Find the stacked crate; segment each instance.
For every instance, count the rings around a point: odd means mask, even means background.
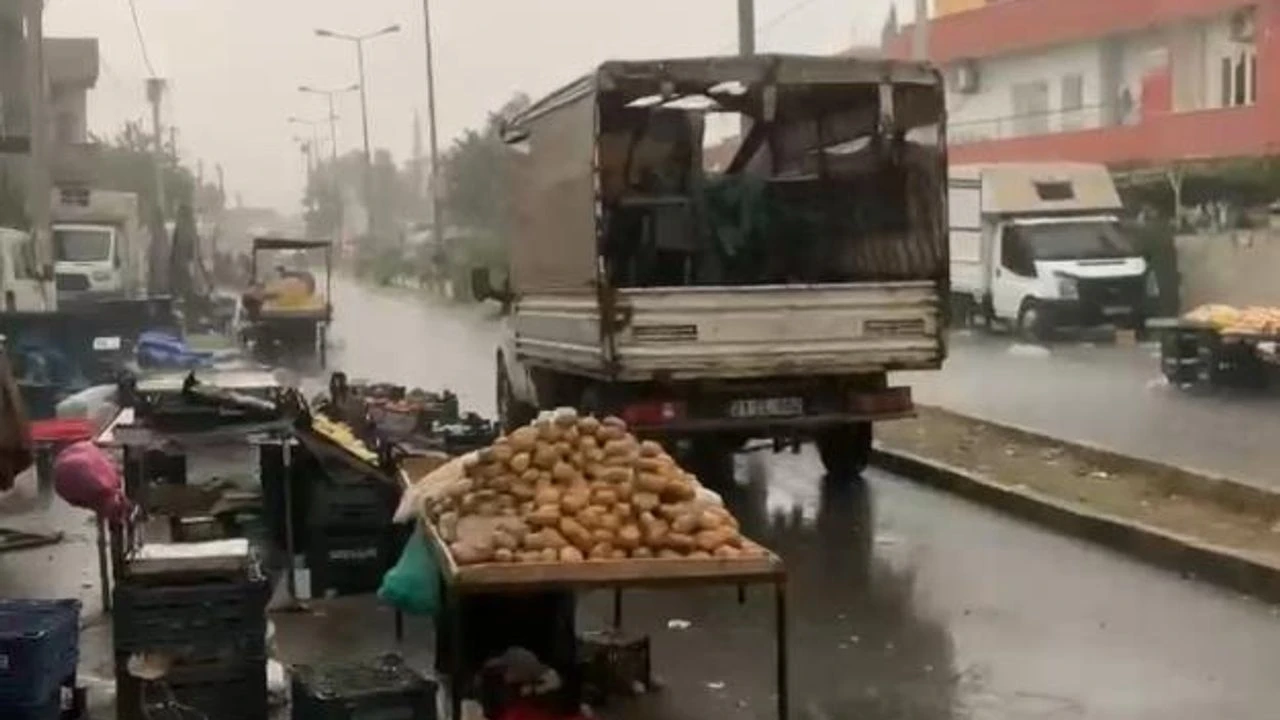
[[[117,689],[118,720],[165,716],[174,708],[190,708],[210,720],[260,720],[268,715],[266,667],[266,605],[269,598],[269,584],[254,567],[237,576],[164,575],[126,580],[115,587],[113,620]],[[163,656],[170,665],[160,680],[146,682],[129,671],[129,659],[133,656]]]
[[[312,597],[371,593],[377,590],[384,574],[397,560],[407,536],[404,528],[391,524],[399,498],[399,490],[381,478],[329,472],[324,481],[314,485],[306,524],[308,531],[306,564],[310,572]]]
[[[0,605],[0,717],[10,720],[58,720],[63,714],[63,689],[74,690],[76,670],[79,657],[79,617],[81,605],[78,600],[1,600]]]
[[[356,662],[318,666],[298,666],[293,669],[292,696],[292,720],[362,720],[374,718],[389,720],[436,720],[436,685],[405,665],[400,657],[392,655],[370,662]]]

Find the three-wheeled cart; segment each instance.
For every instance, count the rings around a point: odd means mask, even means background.
[[[1264,390],[1271,386],[1280,375],[1280,356],[1276,353],[1280,344],[1280,335],[1218,328],[1211,324],[1179,318],[1149,320],[1147,327],[1160,335],[1161,369],[1167,380],[1180,388],[1206,390],[1220,388]]]
[[[253,240],[251,260],[252,289],[241,299],[245,316],[240,336],[253,350],[258,359],[275,365],[285,359],[309,360],[315,358],[323,369],[327,363],[327,331],[332,319],[331,289],[332,247],[330,241],[264,237]],[[322,295],[314,278],[304,271],[283,270],[309,283],[315,302],[297,306],[288,305],[273,301],[265,289],[271,278],[272,268],[260,269],[260,255],[264,253],[292,253],[296,256],[308,257],[322,249],[325,275]],[[276,267],[285,268],[283,262]]]

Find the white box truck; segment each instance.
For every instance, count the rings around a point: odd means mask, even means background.
[[[137,194],[78,187],[54,189],[51,212],[55,279],[59,306],[109,299],[138,299],[146,295],[149,237],[140,226]]]
[[[1043,339],[1059,328],[1113,325],[1130,329],[1141,329],[1147,284],[1147,263],[1121,226],[1122,203],[1108,169],[1103,165],[1068,163],[953,165],[949,169],[950,262],[953,317],[960,323],[977,320],[1009,327],[1028,338]]]
[[[503,134],[512,150],[515,219],[508,290],[490,294],[484,270],[472,280],[480,296],[500,297],[509,311],[503,343],[496,354],[499,411],[508,426],[528,421],[537,410],[566,406],[619,415],[641,434],[688,440],[702,460],[720,461],[749,438],[768,438],[780,449],[814,439],[830,475],[855,478],[869,458],[872,422],[912,415],[910,388],[889,386],[890,371],[939,369],[945,355],[942,316],[947,295],[943,84],[928,64],[866,59],[761,55],[753,58],[706,58],[606,63],[512,119]],[[703,162],[705,120],[708,114],[743,115],[751,125],[726,164]]]

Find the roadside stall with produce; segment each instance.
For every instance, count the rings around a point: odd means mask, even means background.
[[[615,624],[621,623],[621,592],[623,588],[698,585],[773,584],[776,595],[776,663],[779,718],[787,718],[785,572],[780,558],[741,534],[737,519],[692,475],[684,471],[657,442],[637,440],[619,418],[598,419],[566,409],[549,413],[480,450],[455,459],[410,486],[428,546],[442,574],[443,603],[439,634],[447,638],[443,668],[449,678],[455,718],[478,668],[468,652],[489,629],[468,622],[467,604],[476,598],[518,596],[517,604],[543,593],[573,593],[599,588],[615,590]]]
[[[1161,370],[1170,383],[1190,389],[1226,387],[1261,390],[1271,387],[1280,376],[1280,308],[1255,306],[1242,308],[1212,304],[1198,307],[1178,318],[1149,321],[1148,326],[1161,334]]]

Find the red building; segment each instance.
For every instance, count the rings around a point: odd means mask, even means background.
[[[964,9],[932,19],[928,30],[929,56],[947,73],[950,153],[953,162],[1069,160],[1103,162],[1118,168],[1166,165],[1177,162],[1280,154],[1280,0],[985,0],[973,0]],[[914,29],[908,26],[886,40],[889,55],[909,56]]]

